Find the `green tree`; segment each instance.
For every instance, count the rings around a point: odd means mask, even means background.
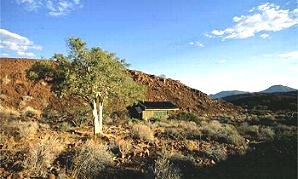
[[[33,81],[45,80],[51,84],[53,92],[59,96],[68,95],[78,96],[88,103],[92,112],[94,119],[94,134],[102,133],[103,107],[106,100],[121,99],[127,104],[130,104],[138,100],[144,99],[145,92],[145,88],[135,83],[131,77],[127,68],[128,66],[125,61],[116,57],[115,54],[104,51],[100,48],[92,48],[88,49],[85,42],[78,38],[68,38],[69,55],[65,56],[61,54],[55,54],[52,59],[57,63],[52,64],[46,61],[41,61],[34,64],[32,66],[27,72],[27,77]]]

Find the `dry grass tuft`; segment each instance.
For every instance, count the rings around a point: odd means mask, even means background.
[[[40,176],[46,176],[47,174],[48,168],[52,165],[54,161],[64,149],[64,144],[58,138],[54,136],[47,135],[43,137],[35,140],[31,143],[29,145],[27,153],[27,156],[24,162],[24,167],[27,168],[29,172],[33,175]]]
[[[155,162],[154,170],[154,174],[156,179],[180,179],[181,177],[181,173],[179,169],[173,166],[173,164],[171,164],[169,159],[163,156],[163,157],[158,158]]]
[[[256,125],[252,125],[242,124],[238,129],[241,134],[253,138],[251,139],[264,140],[273,140],[275,136],[275,131],[270,127],[260,126]]]
[[[100,143],[98,143],[92,140],[89,140],[78,149],[73,159],[73,165],[72,174],[74,178],[95,178],[99,177],[100,173],[104,170],[106,166],[110,166],[113,165],[113,156],[111,152],[109,151],[107,146]]]
[[[1,127],[0,131],[4,134],[8,136],[12,137],[17,140],[21,140],[26,141],[24,140],[32,139],[35,137],[39,127],[38,123],[34,121],[21,121],[13,120],[9,121],[5,120],[3,121],[1,121]]]
[[[35,117],[40,117],[41,113],[41,111],[39,110],[34,109],[33,107],[28,106],[26,107],[22,110],[22,114],[23,116],[32,117],[37,116]]]
[[[225,146],[219,145],[214,145],[216,146],[212,146],[207,150],[206,151],[207,156],[216,162],[219,162],[227,159],[228,157],[227,150],[223,147]]]
[[[25,140],[29,139],[33,139],[35,137],[39,127],[38,123],[35,121],[14,121],[9,125],[14,128],[15,128],[19,138]]]
[[[132,143],[132,141],[128,140],[121,139],[117,141],[117,143],[119,150],[121,154],[121,157],[124,158],[130,153],[131,153],[133,148]]]
[[[0,118],[1,116],[6,117],[19,117],[21,115],[19,111],[13,108],[8,107],[4,107],[0,105]]]
[[[132,126],[132,132],[134,136],[140,139],[148,141],[153,141],[154,139],[154,133],[149,126],[148,126],[144,124],[136,124]]]

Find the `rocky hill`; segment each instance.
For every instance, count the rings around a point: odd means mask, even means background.
[[[250,92],[241,91],[237,90],[233,90],[231,91],[222,91],[218,93],[214,94],[210,94],[209,97],[213,99],[219,99],[229,96],[237,95],[242,94],[246,94]]]
[[[296,89],[288,87],[289,86],[279,85],[274,85],[272,86],[271,86],[268,88],[264,90],[259,92],[260,93],[272,93],[287,92],[296,91]]]
[[[36,61],[33,59],[22,59],[0,58],[0,81],[1,85],[0,94],[0,110],[14,109],[19,110],[23,110],[29,106],[37,110],[43,110],[50,103],[56,103],[53,105],[59,105],[60,103],[51,99],[55,98],[51,91],[49,86],[44,82],[33,83],[26,78],[26,70]],[[200,91],[189,87],[176,80],[168,79],[163,78],[137,71],[132,70],[131,73],[134,80],[139,83],[147,86],[148,90],[147,95],[147,101],[159,101],[168,100],[173,102],[181,109],[194,112],[200,115],[205,115],[238,114],[241,110],[240,108],[235,106],[230,103],[213,100],[208,97],[208,95]]]
[[[208,95],[198,90],[189,87],[177,80],[162,78],[154,75],[150,75],[139,71],[130,71],[135,81],[142,84],[147,86],[148,89],[147,100],[152,101],[162,101],[167,100],[171,101],[177,105],[181,109],[194,112],[203,115],[212,115],[227,114],[231,114],[238,113],[241,109],[232,105],[232,104],[220,101],[214,100],[208,97]]]
[[[235,105],[240,106],[244,108],[252,110],[252,109],[265,110],[270,110],[274,112],[297,112],[297,98],[298,94],[296,89],[296,91],[285,92],[271,93],[255,93],[243,94],[225,97],[222,99]]]

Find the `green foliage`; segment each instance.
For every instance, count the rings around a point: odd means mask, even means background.
[[[254,125],[249,125],[245,123],[238,127],[239,134],[246,136],[248,138],[255,140],[273,140],[275,136],[275,131],[270,127]]]
[[[228,143],[236,145],[244,145],[245,143],[245,139],[239,134],[237,130],[233,125],[227,124],[223,124],[215,120],[208,122],[202,122],[202,127],[201,125],[200,129],[205,137],[208,138],[222,142]]]
[[[120,59],[113,54],[105,51],[100,48],[93,48],[89,49],[86,47],[86,43],[78,38],[68,38],[68,44],[70,51],[68,57],[61,54],[55,54],[52,59],[57,63],[51,64],[47,61],[36,62],[27,72],[27,77],[32,80],[38,81],[43,79],[52,84],[52,91],[56,93],[58,96],[69,95],[79,96],[87,102],[89,103],[97,94],[103,99],[107,99],[106,102],[114,100],[120,100],[127,104],[129,104],[144,98],[145,88],[135,83],[128,72],[126,61]]]
[[[196,123],[196,124],[200,124],[202,120],[194,113],[190,112],[182,112],[178,113],[178,114],[171,117],[173,119],[187,121],[192,121]]]

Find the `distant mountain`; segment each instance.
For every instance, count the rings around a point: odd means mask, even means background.
[[[288,92],[295,91],[298,89],[291,88],[287,86],[279,85],[274,85],[262,91],[256,92],[254,93],[283,93]],[[253,93],[242,91],[236,90],[233,90],[229,91],[222,91],[218,93],[214,94],[210,94],[209,97],[213,99],[221,99],[230,96],[245,94],[251,94]]]
[[[294,112],[297,111],[297,93],[298,91],[289,91],[291,92],[287,92],[265,93],[251,93],[238,95],[228,96],[223,98],[223,100],[250,110],[261,110],[282,111],[290,111]]]
[[[220,99],[228,96],[232,96],[242,94],[246,94],[250,92],[241,91],[237,90],[233,90],[231,91],[222,91],[218,93],[214,94],[210,94],[209,97],[213,99]]]
[[[271,93],[284,92],[288,92],[295,91],[296,89],[281,85],[274,85],[270,87],[269,88],[259,92],[260,93]]]

